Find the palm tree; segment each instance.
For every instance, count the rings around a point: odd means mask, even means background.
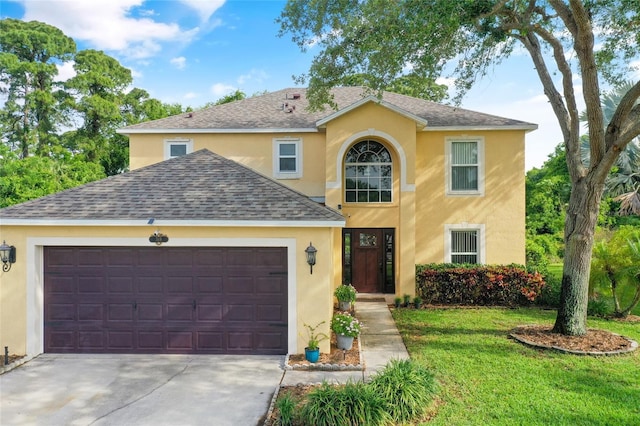
[[[640,215],[640,140],[637,138],[628,144],[617,160],[616,166],[606,181],[606,193],[616,201],[620,202],[619,215]],[[624,94],[635,84],[628,80],[612,91],[603,94],[602,101],[602,106],[605,124],[610,122],[613,115]],[[584,163],[589,165],[589,139],[586,134],[581,141],[581,152]],[[586,121],[586,112],[582,112],[580,119]]]

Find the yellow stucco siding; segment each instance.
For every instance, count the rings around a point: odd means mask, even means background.
[[[439,262],[445,261],[445,224],[484,224],[485,262],[490,264],[507,263],[525,263],[525,218],[524,131],[486,131],[468,133],[450,132],[425,132],[419,136],[417,163],[418,175],[416,191],[417,204],[416,209],[416,263]],[[481,138],[484,142],[484,195],[460,196],[446,195],[445,168],[445,149],[447,138]]]
[[[318,133],[303,133],[297,134],[269,133],[229,134],[218,133],[214,134],[130,134],[130,170],[161,162],[165,159],[165,146],[167,141],[191,141],[194,151],[206,149],[251,168],[266,176],[274,178],[274,150],[273,146],[274,140],[302,140],[302,177],[291,179],[275,179],[283,184],[309,196],[319,197],[324,195],[325,181],[325,144],[324,134]]]
[[[161,232],[169,236],[169,242],[163,245],[191,247],[204,246],[242,246],[259,247],[263,246],[288,247],[289,347],[291,353],[302,353],[306,344],[305,323],[314,325],[331,317],[333,306],[333,272],[340,267],[333,264],[334,229],[328,228],[258,227],[160,227]],[[17,248],[17,261],[8,272],[0,272],[0,340],[3,346],[9,346],[11,353],[36,355],[33,348],[42,347],[41,342],[28,341],[27,336],[40,336],[43,319],[42,307],[43,301],[43,280],[42,247],[55,245],[78,246],[151,246],[147,238],[158,228],[149,226],[132,227],[56,226],[1,226],[2,237]],[[305,250],[311,240],[318,251],[317,261],[312,274],[306,261]],[[321,343],[321,351],[329,351],[329,341]],[[329,325],[326,321],[321,331],[329,334]]]

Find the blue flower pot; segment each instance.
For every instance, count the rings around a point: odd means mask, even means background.
[[[310,362],[314,363],[318,362],[320,353],[319,349],[313,349],[305,348],[305,359]]]

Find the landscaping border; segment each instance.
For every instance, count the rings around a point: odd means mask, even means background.
[[[553,346],[536,343],[510,332],[508,336],[521,343],[531,347],[557,351],[574,355],[593,356],[612,356],[626,354],[635,351],[638,347],[638,343],[630,338],[614,333],[613,334],[627,340],[630,344],[629,348],[611,351],[583,351],[564,348],[557,346]]]
[[[364,371],[365,367],[360,338],[358,338],[357,341],[359,353],[359,364],[351,364],[339,363],[341,364],[326,363],[304,364],[300,363],[289,365],[290,354],[287,354],[285,359],[284,368],[286,370],[311,371]]]

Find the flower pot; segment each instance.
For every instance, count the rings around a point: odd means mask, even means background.
[[[347,301],[339,301],[339,310],[344,311],[349,311],[351,307],[351,302]]]
[[[337,344],[336,344],[338,349],[349,350],[352,348],[354,337],[337,334],[336,336],[337,338]]]
[[[305,359],[310,362],[314,363],[318,362],[320,353],[319,348],[315,349],[313,349],[305,348]]]

